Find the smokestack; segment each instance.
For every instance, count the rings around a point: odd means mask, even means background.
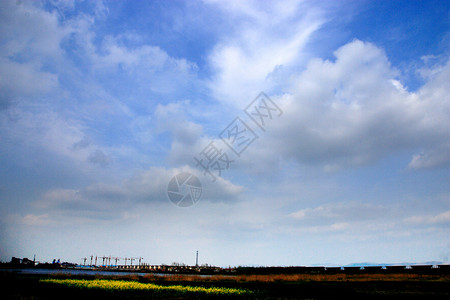
[[[198,267],[198,249],[196,252],[196,267]]]

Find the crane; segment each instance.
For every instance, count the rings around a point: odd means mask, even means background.
[[[106,267],[106,265],[108,257],[106,256],[102,256],[102,266]]]
[[[115,265],[117,268],[118,264],[118,261],[122,258],[118,257],[113,257],[113,258],[115,261]]]
[[[131,262],[131,267],[133,264],[133,260],[136,260],[138,258],[132,258],[134,257],[130,258]]]

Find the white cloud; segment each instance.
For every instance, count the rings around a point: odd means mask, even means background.
[[[114,161],[119,161],[127,154],[133,153],[134,157],[143,157],[136,149],[125,149],[128,145],[114,145],[104,146],[104,139],[118,135],[111,127],[109,117],[113,116],[115,121],[120,122],[130,121],[130,116],[134,119],[143,114],[142,107],[147,101],[149,110],[156,105],[148,95],[150,91],[158,93],[173,93],[183,86],[191,86],[197,69],[196,65],[182,58],[178,59],[171,57],[158,47],[142,44],[133,47],[124,45],[131,37],[125,32],[115,36],[101,36],[95,26],[100,17],[72,11],[75,4],[68,2],[53,2],[54,7],[46,11],[38,3],[2,1],[0,35],[3,41],[0,47],[0,109],[8,109],[0,118],[2,136],[26,147],[35,148],[40,153],[55,154],[68,158],[84,167],[86,162],[103,168]],[[138,97],[138,101],[128,101],[116,96],[114,90],[121,84],[127,88],[136,88],[130,98]],[[116,77],[112,88],[109,83],[101,81],[112,74]],[[107,14],[107,9],[101,2],[96,2],[97,10]],[[91,141],[84,147],[72,147],[87,138]],[[105,39],[99,43],[94,40],[100,37]],[[132,126],[124,129],[132,131],[136,128]],[[123,80],[122,74],[129,77]],[[124,132],[131,135],[135,132]],[[60,80],[65,83],[60,86]]]
[[[414,216],[406,218],[405,221],[406,223],[419,224],[445,224],[450,223],[450,211],[448,211],[435,215],[428,215]]]
[[[46,153],[54,156],[67,158],[78,168],[90,168],[93,163],[103,167],[111,163],[111,157],[108,153],[110,149],[101,147],[90,139],[84,132],[86,128],[78,121],[65,119],[56,112],[52,111],[32,112],[28,109],[20,105],[10,111],[10,114],[6,114],[0,115],[0,132],[3,137],[26,149],[32,150],[36,153]],[[16,150],[16,156],[22,153]]]
[[[79,47],[84,49],[91,63],[96,76],[103,77],[111,72],[117,75],[126,75],[132,85],[139,91],[150,91],[155,93],[168,94],[178,93],[177,92],[186,88],[190,88],[196,84],[198,67],[195,63],[189,61],[184,58],[175,58],[170,56],[158,46],[148,45],[139,40],[137,45],[129,46],[131,40],[131,44],[137,44],[134,40],[134,36],[130,34],[123,34],[115,36],[106,36],[100,46],[96,47],[94,43],[95,36],[91,29],[92,24],[88,24],[79,29],[78,36],[78,40]]]
[[[449,122],[450,100],[448,96],[450,92],[448,81],[450,77],[450,59],[447,62],[442,65],[435,65],[426,83],[418,92],[418,103],[415,105],[423,112],[419,120],[421,127],[427,131],[424,133],[436,138],[438,140],[433,143],[421,145],[422,151],[421,153],[414,155],[408,167],[415,169],[428,168],[450,165],[450,145],[449,140],[450,134],[449,130],[450,126]]]
[[[17,225],[36,226],[43,226],[50,225],[53,223],[51,219],[48,214],[27,214],[23,216],[17,215],[10,215],[8,218],[8,223],[12,223]]]
[[[383,51],[374,45],[356,40],[335,51],[336,61],[316,59],[310,61],[306,70],[299,75],[294,86],[292,94],[286,94],[281,97],[271,97],[282,107],[284,114],[270,126],[271,131],[262,137],[258,149],[249,149],[249,157],[255,151],[270,159],[281,155],[286,159],[293,158],[301,164],[321,165],[325,170],[334,171],[346,167],[361,166],[403,151],[412,153],[422,150],[424,154],[415,154],[410,164],[411,168],[442,166],[448,163],[448,130],[450,123],[448,114],[450,102],[445,95],[450,92],[445,80],[449,78],[449,63],[416,93],[407,92],[396,79],[396,71],[391,67],[387,58]]]
[[[176,165],[185,164],[191,164],[194,162],[193,158],[201,149],[201,147],[206,145],[206,138],[202,137],[203,129],[201,125],[188,120],[187,112],[189,111],[189,101],[182,101],[184,102],[171,103],[164,105],[159,105],[156,107],[155,114],[157,127],[156,131],[161,134],[166,132],[171,135],[171,142],[170,151],[167,156],[169,161],[170,162]]]
[[[302,53],[310,35],[318,29],[325,20],[317,10],[308,15],[301,15],[293,23],[292,16],[302,4],[277,4],[262,7],[250,1],[216,4],[239,25],[239,32],[230,31],[216,46],[209,57],[209,63],[216,72],[210,86],[217,99],[242,108],[261,91],[275,91],[270,96],[281,105],[285,114],[277,121],[271,134],[264,135],[258,142],[258,148],[252,147],[239,163],[247,169],[261,174],[277,167],[280,155],[285,160],[293,159],[301,164],[319,165],[326,171],[335,171],[348,167],[356,167],[373,163],[378,160],[397,153],[408,153],[412,156],[409,167],[413,169],[446,166],[450,160],[448,143],[449,109],[448,92],[449,64],[434,66],[428,73],[427,84],[415,93],[410,92],[398,79],[400,72],[391,66],[388,58],[382,49],[373,44],[355,40],[334,51],[335,60],[311,59],[300,74],[292,72],[282,84],[273,77],[285,76],[280,74],[297,66],[297,73],[305,58]],[[246,20],[243,24],[239,23],[243,15]],[[287,27],[296,29],[291,31]]]
[[[50,67],[55,62],[61,63],[62,53],[59,45],[68,32],[66,28],[59,26],[57,15],[40,9],[27,2],[2,1],[0,5],[0,35],[2,42],[0,46],[0,109],[5,108],[14,103],[25,98],[40,96],[54,90],[58,85],[58,75],[53,73]]]
[[[275,2],[263,8],[253,3],[251,6],[249,1],[227,3],[217,3],[235,22],[236,32],[231,30],[231,36],[225,37],[214,49],[209,58],[209,63],[215,71],[214,79],[210,82],[210,87],[218,99],[226,103],[230,103],[239,107],[252,98],[260,91],[271,89],[273,84],[269,77],[278,68],[285,66],[292,66],[301,55],[302,50],[312,33],[318,29],[323,21],[314,8],[306,9],[295,1],[279,3]],[[244,16],[246,21],[241,20]]]
[[[313,208],[305,208],[292,213],[289,216],[295,220],[304,221],[313,224],[322,224],[326,223],[339,224],[345,222],[367,221],[379,219],[387,216],[388,210],[387,208],[379,205],[375,205],[367,203],[351,202],[346,203],[342,202],[340,203],[332,203],[326,204]]]
[[[18,63],[0,58],[0,90],[1,94],[0,99],[0,110],[6,108],[12,104],[16,103],[26,97],[36,97],[55,90],[58,86],[58,77],[54,74],[40,70],[40,66],[34,63]]]
[[[78,217],[83,216],[86,218],[101,219],[113,219],[126,217],[129,212],[134,210],[137,205],[151,205],[157,203],[166,203],[170,206],[167,194],[168,184],[172,177],[182,172],[188,172],[197,176],[200,180],[202,184],[202,195],[200,201],[215,202],[226,202],[235,201],[242,192],[243,188],[221,178],[214,182],[210,180],[205,180],[200,171],[186,166],[181,168],[168,169],[164,168],[152,167],[148,170],[136,173],[134,176],[117,185],[101,183],[89,186],[79,189],[62,189],[60,188],[48,190],[39,200],[34,203],[36,208],[52,212],[52,214]]]
[[[446,211],[438,214],[428,214],[424,212],[419,212],[419,208],[408,203],[408,209],[394,201],[390,204],[379,205],[370,203],[356,202],[345,202],[329,203],[314,207],[310,207],[301,209],[288,214],[285,222],[283,222],[285,231],[295,234],[321,233],[326,234],[337,232],[342,234],[341,238],[347,240],[356,238],[361,240],[376,239],[400,238],[426,234],[440,234],[445,232],[445,228],[450,221],[450,211]],[[441,228],[436,228],[436,225],[441,225]]]
[[[450,143],[444,143],[434,149],[422,152],[413,156],[408,166],[412,169],[423,169],[436,167],[445,166],[450,163]]]
[[[193,174],[199,178],[202,184],[203,193],[202,194],[201,201],[219,202],[220,201],[233,201],[242,191],[242,187],[235,185],[221,177],[215,182],[205,179],[200,170],[187,166],[176,168],[169,169],[153,167],[147,171],[139,173],[125,182],[125,186],[129,192],[131,199],[138,200],[145,202],[162,201],[167,201],[167,186],[171,178],[177,174],[183,172],[187,172]]]
[[[0,12],[0,34],[6,43],[2,43],[1,48],[2,54],[11,57],[18,55],[20,60],[24,59],[27,60],[31,59],[39,61],[46,61],[50,58],[59,59],[61,55],[60,45],[61,39],[69,32],[66,28],[59,26],[58,19],[58,15],[54,12],[48,12],[35,6],[36,3],[24,1],[2,1]]]

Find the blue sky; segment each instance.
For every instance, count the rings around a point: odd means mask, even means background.
[[[341,265],[360,262],[386,263],[448,261],[450,254],[449,224],[450,106],[450,4],[446,1],[0,1],[0,259],[8,262],[12,256],[33,257],[45,262],[56,258],[79,263],[84,256],[143,257],[147,264],[195,263],[195,250],[199,250],[201,263],[217,265]],[[167,199],[167,187],[172,176],[186,171],[201,179],[203,194],[196,206],[178,208]],[[218,135],[238,116],[259,136],[239,157],[228,149]],[[215,182],[196,165],[194,158],[212,141],[234,160]],[[243,111],[262,91],[283,111],[260,130]]]

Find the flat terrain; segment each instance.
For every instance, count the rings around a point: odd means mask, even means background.
[[[433,299],[450,299],[450,274],[431,275],[427,274],[293,274],[259,275],[217,276],[206,277],[178,275],[164,277],[151,275],[139,276],[96,276],[92,275],[72,276],[66,274],[48,275],[36,275],[16,274],[8,272],[0,272],[2,293],[8,299],[139,299],[233,299],[237,298],[244,299],[331,299],[353,297],[364,299],[394,298]]]

